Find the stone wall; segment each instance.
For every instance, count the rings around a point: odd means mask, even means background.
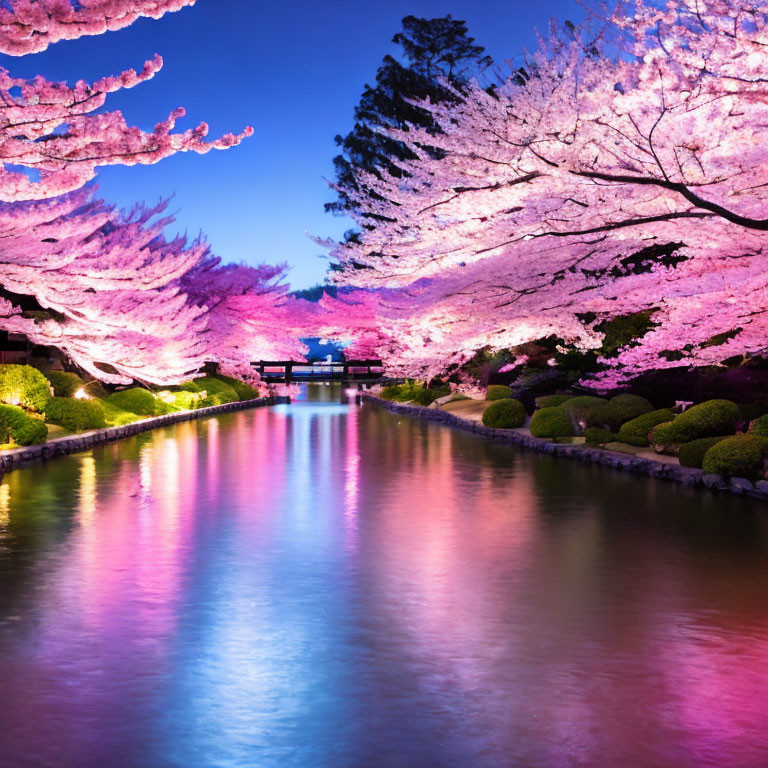
[[[129,437],[161,427],[231,412],[286,403],[290,403],[290,397],[268,397],[164,415],[144,419],[127,425],[90,431],[50,440],[43,444],[18,448],[0,453],[0,474],[21,465],[34,461],[81,452],[93,447]]]
[[[553,456],[571,458],[579,461],[597,464],[628,472],[675,481],[690,486],[703,486],[711,489],[768,500],[768,481],[752,482],[744,478],[725,479],[717,475],[705,475],[701,469],[688,468],[651,459],[582,445],[561,444],[533,437],[526,431],[487,428],[479,422],[464,419],[441,409],[387,401],[367,393],[361,393],[361,400],[389,411],[479,434],[498,442],[511,444]]]

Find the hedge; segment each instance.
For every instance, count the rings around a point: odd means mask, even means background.
[[[659,424],[670,421],[674,418],[674,413],[669,409],[662,409],[646,413],[623,424],[619,430],[617,437],[618,441],[638,447],[645,447],[649,446],[648,434]]]
[[[525,423],[526,417],[526,412],[522,403],[516,399],[506,398],[496,400],[487,406],[483,414],[482,421],[484,426],[492,428],[509,429],[522,427]]]
[[[768,437],[747,434],[729,437],[720,441],[706,452],[702,464],[703,471],[707,474],[716,474],[727,477],[742,477],[753,480],[764,478],[764,458],[768,452]]]
[[[760,436],[768,436],[768,415],[764,416],[761,416],[750,423],[749,430],[748,430],[750,434],[754,434]]]
[[[740,419],[739,407],[734,403],[727,400],[715,399],[691,407],[669,423],[661,424],[653,429],[649,440],[656,450],[671,453],[676,453],[680,445],[700,438],[733,434]]]
[[[585,430],[585,443],[592,446],[606,445],[605,444],[612,442],[616,439],[614,434],[611,431],[597,427],[590,427]]]
[[[491,385],[487,387],[485,400],[490,401],[495,401],[503,399],[511,399],[513,396],[512,390],[506,385]]]
[[[680,465],[686,467],[701,469],[704,457],[708,450],[719,442],[728,438],[721,436],[719,437],[710,437],[702,438],[682,444],[680,447],[678,456]]]
[[[446,384],[433,388],[424,388],[416,390],[412,401],[423,406],[429,406],[439,398],[447,396],[451,394],[450,385]]]
[[[653,405],[643,397],[631,394],[622,394],[612,398],[609,402],[596,405],[587,412],[585,420],[587,425],[607,429],[614,432],[618,431],[623,424],[644,414],[653,411]]]
[[[77,374],[69,372],[52,370],[43,372],[44,375],[50,383],[53,388],[55,397],[66,398],[70,398],[74,396],[76,392],[84,386],[84,382]]]
[[[201,392],[193,392],[185,390],[164,390],[156,393],[156,398],[170,405],[175,409],[187,411],[195,410],[201,408],[204,399]]]
[[[23,446],[44,443],[47,437],[48,430],[44,422],[40,419],[30,415],[18,406],[0,404],[0,443],[6,443],[12,440],[16,445]]]
[[[574,395],[558,394],[554,394],[552,395],[548,395],[537,397],[535,400],[536,407],[539,409],[550,407],[557,407],[574,398]]]
[[[50,400],[46,409],[46,421],[61,426],[70,431],[75,432],[106,427],[106,420],[104,408],[98,400],[55,397]]]
[[[249,384],[233,377],[226,376],[222,374],[216,374],[213,378],[223,382],[231,387],[236,393],[240,401],[250,400],[259,398],[259,392]]]
[[[534,413],[529,426],[532,436],[543,438],[568,437],[574,436],[575,433],[571,419],[568,413],[560,407],[547,407],[539,410]]]
[[[607,403],[607,401],[601,398],[590,396],[579,396],[570,399],[561,405],[559,407],[577,422],[583,422],[586,418],[588,412],[596,407]]]
[[[40,371],[28,365],[0,364],[0,401],[13,405],[20,405],[32,411],[43,412],[51,396],[51,389],[50,384]]]
[[[112,402],[105,398],[99,401],[103,408],[105,415],[107,426],[123,426],[138,421],[141,417],[138,415],[122,409]]]
[[[205,377],[192,380],[181,385],[180,389],[194,392],[205,393],[202,403],[202,407],[226,404],[239,401],[239,397],[237,393],[230,385],[225,382],[213,377]]]
[[[136,387],[130,389],[118,391],[108,396],[106,401],[123,411],[141,416],[156,416],[165,414],[171,411],[171,407],[154,397],[152,393],[142,388]]]
[[[429,405],[440,397],[450,394],[450,385],[445,385],[432,389],[428,389],[420,382],[409,380],[400,385],[391,385],[383,388],[380,395],[383,399],[398,402],[415,402],[421,405]]]

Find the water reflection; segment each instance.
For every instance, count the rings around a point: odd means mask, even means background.
[[[319,387],[302,403],[184,424],[7,475],[0,482],[0,734],[0,766],[267,766],[732,766],[762,768],[768,763],[768,539],[765,509],[750,503],[517,452],[464,434],[339,402],[339,391]]]

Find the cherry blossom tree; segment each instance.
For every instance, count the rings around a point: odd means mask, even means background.
[[[431,111],[442,131],[436,135],[414,127],[389,134],[407,145],[416,159],[401,162],[398,174],[359,172],[351,195],[362,232],[357,239],[336,245],[331,254],[341,269],[336,281],[380,296],[378,318],[393,367],[413,373],[433,373],[486,347],[498,349],[553,334],[584,348],[598,348],[602,336],[593,329],[603,319],[644,309],[653,310],[655,328],[610,364],[600,383],[612,385],[648,368],[719,362],[736,354],[760,354],[766,349],[765,303],[766,156],[762,134],[766,118],[767,4],[734,0],[674,0],[663,7],[640,3],[606,16],[599,33],[553,28],[549,37],[497,88],[472,83],[450,103],[418,105]]]
[[[165,205],[120,213],[98,200],[86,189],[54,200],[0,205],[0,226],[3,298],[0,321],[4,330],[25,335],[34,343],[58,348],[76,364],[101,381],[123,385],[134,380],[158,384],[176,383],[196,373],[208,359],[209,346],[204,341],[203,311],[189,304],[176,282],[207,253],[208,244],[201,240],[188,245],[183,237],[167,241],[162,231],[172,220],[160,217]],[[21,296],[34,296],[42,311],[22,312],[14,300]]]
[[[258,378],[251,363],[262,360],[303,360],[306,348],[299,340],[308,317],[301,318],[302,313],[309,315],[310,302],[294,299],[288,295],[289,288],[283,281],[287,265],[261,265],[256,267],[239,264],[222,264],[219,258],[208,253],[193,268],[185,273],[178,282],[179,288],[186,293],[190,306],[201,311],[205,330],[204,342],[208,359],[217,362],[222,373],[252,381]]]
[[[165,14],[194,4],[196,0],[76,0],[11,0],[0,7],[0,52],[16,56],[43,51],[52,43],[118,30],[130,25],[142,17],[159,18]]]
[[[178,152],[190,151],[202,154],[211,150],[233,147],[254,131],[248,127],[239,135],[227,134],[213,141],[206,141],[208,126],[204,123],[186,131],[174,132],[177,122],[185,113],[183,109],[178,109],[149,132],[127,124],[119,111],[92,114],[105,104],[108,94],[137,85],[153,77],[162,68],[162,59],[157,56],[145,64],[141,72],[128,70],[117,76],[107,77],[91,84],[80,81],[71,87],[39,77],[29,80],[14,78],[5,69],[0,69],[0,201],[10,201],[46,198],[78,189],[95,177],[97,168],[108,165],[153,164]]]

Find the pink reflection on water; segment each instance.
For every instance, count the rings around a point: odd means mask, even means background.
[[[350,407],[345,420],[344,465],[344,502],[344,514],[348,548],[355,549],[357,545],[357,524],[360,475],[360,456],[358,438],[359,423],[357,407]]]

